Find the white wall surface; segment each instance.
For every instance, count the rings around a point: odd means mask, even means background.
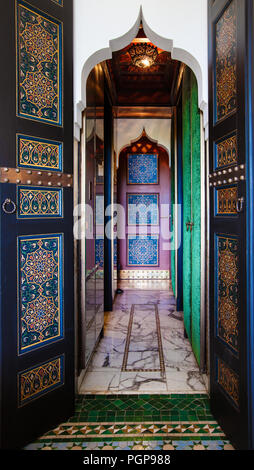
[[[106,59],[111,59],[113,50],[118,50],[128,45],[137,33],[141,17],[146,34],[155,45],[170,52],[173,58],[186,63],[193,71],[197,77],[199,89],[199,105],[204,114],[204,126],[207,126],[208,81],[207,74],[207,1],[202,0],[74,0],[74,102],[75,124],[75,135],[78,139],[81,126],[81,112],[86,106],[86,80],[93,67],[98,63]]]
[[[119,154],[123,148],[129,145],[133,141],[140,137],[144,127],[148,137],[158,142],[158,144],[163,146],[168,152],[170,157],[171,141],[171,119],[114,119],[114,126],[116,130],[115,140],[114,144],[116,153],[119,160]],[[169,157],[169,165],[171,161]]]

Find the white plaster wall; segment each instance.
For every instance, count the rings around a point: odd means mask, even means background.
[[[148,137],[158,142],[158,144],[163,146],[168,152],[170,157],[171,140],[171,119],[114,119],[114,127],[116,131],[115,136],[115,148],[118,159],[119,159],[119,154],[122,149],[140,136],[144,127]],[[169,159],[169,165],[170,163],[170,158]]]
[[[85,89],[87,76],[94,66],[101,61],[112,57],[112,52],[127,46],[136,35],[142,17],[144,28],[147,35],[155,45],[171,52],[173,58],[182,61],[192,68],[197,78],[199,87],[199,105],[204,113],[204,126],[207,126],[208,81],[207,70],[207,0],[130,0],[126,1],[112,0],[74,0],[74,102],[75,124],[75,135],[78,139],[81,126],[81,113],[86,105]]]

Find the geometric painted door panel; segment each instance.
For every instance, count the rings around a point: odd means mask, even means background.
[[[5,66],[0,75],[0,87],[5,90],[1,101],[0,118],[1,167],[0,192],[0,228],[1,250],[0,280],[2,296],[0,306],[1,336],[1,447],[19,449],[57,424],[69,418],[74,410],[74,329],[73,298],[74,294],[73,275],[73,193],[72,184],[73,162],[73,92],[72,72],[73,1],[18,0],[0,3],[0,16],[2,21],[1,42],[5,43]]]
[[[64,357],[63,355],[59,357],[42,364],[34,368],[23,371],[18,374],[18,381],[19,391],[18,395],[19,401],[19,406],[23,406],[27,403],[52,390],[62,385],[64,380]]]
[[[25,353],[59,339],[63,336],[63,284],[62,280],[63,272],[63,235],[42,236],[38,237],[30,236],[26,236],[18,237],[18,266],[19,288],[19,302],[18,306],[19,324],[19,354]]]
[[[222,236],[216,236],[216,247],[218,263],[217,294],[217,304],[216,308],[217,312],[217,331],[218,337],[222,340],[237,353],[239,350],[239,292],[240,288],[239,269],[239,241],[236,237],[232,237]]]
[[[23,168],[43,170],[58,171],[62,171],[63,159],[63,143],[36,137],[31,137],[19,134],[17,137],[17,166]]]
[[[56,218],[63,217],[63,190],[55,188],[54,189],[44,188],[39,189],[37,187],[17,186],[17,202],[18,212],[17,217],[21,219],[38,218]]]
[[[34,8],[30,8],[30,5],[20,0],[17,3],[17,66],[18,84],[17,95],[18,99],[17,108],[18,116],[40,121],[62,125],[62,25],[60,21],[54,20],[46,14],[43,14]]]
[[[209,136],[210,234],[210,356],[211,402],[212,411],[235,446],[240,449],[247,449],[249,445],[248,436],[249,421],[248,399],[248,383],[246,351],[248,332],[247,322],[246,261],[246,178],[245,170],[246,162],[246,143],[245,123],[246,114],[245,78],[244,57],[246,57],[246,25],[247,13],[246,6],[248,2],[240,0],[222,0],[216,3],[211,0],[209,4],[209,59]]]

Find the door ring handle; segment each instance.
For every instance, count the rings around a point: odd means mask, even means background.
[[[3,208],[4,213],[9,214],[14,214],[12,213],[16,212],[17,207],[15,203],[9,198],[6,198],[2,205],[2,210]],[[12,205],[12,210],[11,207],[8,211],[8,206],[11,205]]]
[[[241,197],[240,199],[239,197],[236,203],[236,209],[238,213],[241,213],[243,211],[244,197]]]

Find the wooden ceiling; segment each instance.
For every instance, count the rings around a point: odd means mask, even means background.
[[[179,78],[182,74],[182,63],[172,59],[170,53],[158,48],[158,56],[153,66],[145,68],[141,68],[132,64],[131,57],[128,51],[134,42],[145,42],[151,44],[147,38],[141,25],[137,36],[130,45],[119,51],[113,52],[112,59],[106,61],[106,73],[113,97],[113,104],[116,106],[154,106],[158,107],[169,106],[175,106],[177,102],[180,83]]]

